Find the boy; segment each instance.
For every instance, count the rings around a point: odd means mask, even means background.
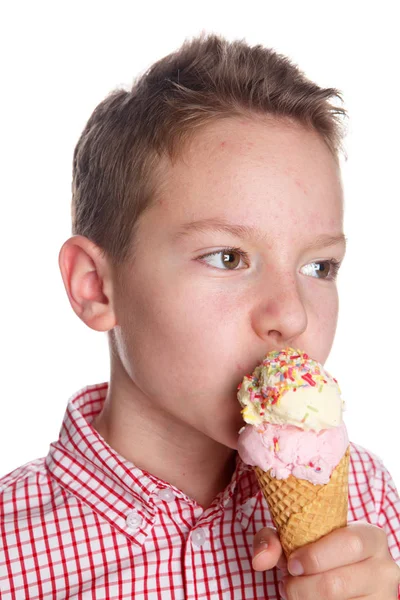
[[[1,556],[2,600],[29,598],[175,599],[183,598],[396,599],[399,580],[400,500],[386,468],[374,456],[353,443],[349,493],[349,525],[294,553],[287,565],[252,470],[237,457],[236,444],[242,421],[235,388],[267,352],[290,345],[301,348],[323,364],[333,343],[338,311],[335,277],[345,254],[342,195],[338,156],[341,141],[340,120],[345,111],[328,103],[338,91],[318,88],[286,59],[269,50],[209,35],[185,43],[181,49],[157,62],[129,91],[115,91],[95,109],[75,149],[73,171],[73,237],[66,241],[59,254],[60,271],[74,312],[94,331],[108,331],[111,363],[110,381],[82,389],[70,399],[58,442],[52,444],[48,455],[18,469],[2,479]]]

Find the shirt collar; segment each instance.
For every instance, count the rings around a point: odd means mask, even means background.
[[[172,485],[140,469],[120,455],[108,445],[91,424],[95,417],[102,409],[108,390],[108,382],[86,386],[70,397],[58,440],[52,444],[45,462],[50,473],[67,492],[79,497],[93,509],[115,524],[119,522],[124,530],[127,510],[134,508],[139,512],[147,525],[153,521],[155,512],[154,495],[162,488],[170,488],[177,497],[193,505],[194,501]],[[229,484],[217,497],[214,502],[218,511],[210,512],[220,512],[233,497],[236,506],[248,505],[251,500],[259,491],[258,484],[251,468],[243,463],[237,454],[235,471]]]

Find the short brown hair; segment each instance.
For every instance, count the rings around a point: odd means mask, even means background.
[[[167,155],[173,162],[182,152],[185,144],[199,128],[217,119],[236,116],[247,117],[257,114],[266,114],[293,119],[319,132],[336,158],[342,147],[344,109],[330,104],[331,97],[342,100],[340,92],[333,88],[322,88],[313,83],[288,58],[260,45],[250,46],[243,40],[228,41],[221,36],[202,32],[198,37],[185,41],[181,48],[156,62],[142,75],[136,79],[130,91],[116,89],[95,108],[82,133],[75,148],[73,161],[72,204],[72,234],[85,236],[98,245],[114,266],[121,265],[133,257],[135,224],[142,213],[156,197],[159,171],[162,156]]]

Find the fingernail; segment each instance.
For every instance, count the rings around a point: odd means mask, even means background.
[[[265,553],[268,547],[268,543],[263,541],[260,541],[262,542],[258,545],[257,550],[253,557],[252,562],[253,568],[256,567],[255,562],[257,563],[259,558],[260,557]]]
[[[301,575],[305,572],[302,565],[298,559],[290,559],[288,565],[288,571],[289,571],[291,575],[296,576]]]
[[[283,582],[280,582],[278,588],[279,586],[279,592],[280,596],[283,600],[287,600],[287,596],[286,595],[284,586]]]

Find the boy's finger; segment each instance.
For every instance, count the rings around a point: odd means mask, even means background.
[[[288,577],[283,580],[285,593],[281,595],[291,598],[304,598],[316,600],[337,599],[335,600],[370,598],[381,598],[394,600],[397,596],[396,566],[395,562],[389,563],[383,558],[377,560],[371,559],[360,562],[357,566],[349,565],[322,573],[301,577]]]
[[[307,545],[297,550],[290,555],[288,562],[289,573],[293,575],[314,574],[362,561],[372,556],[381,555],[388,550],[386,534],[379,527],[365,523],[356,523],[333,531],[316,542]]]
[[[254,536],[253,543],[253,558],[252,565],[255,570],[259,571],[268,570],[276,566],[287,572],[286,566],[286,562],[278,536],[275,530],[270,528],[263,528]]]

